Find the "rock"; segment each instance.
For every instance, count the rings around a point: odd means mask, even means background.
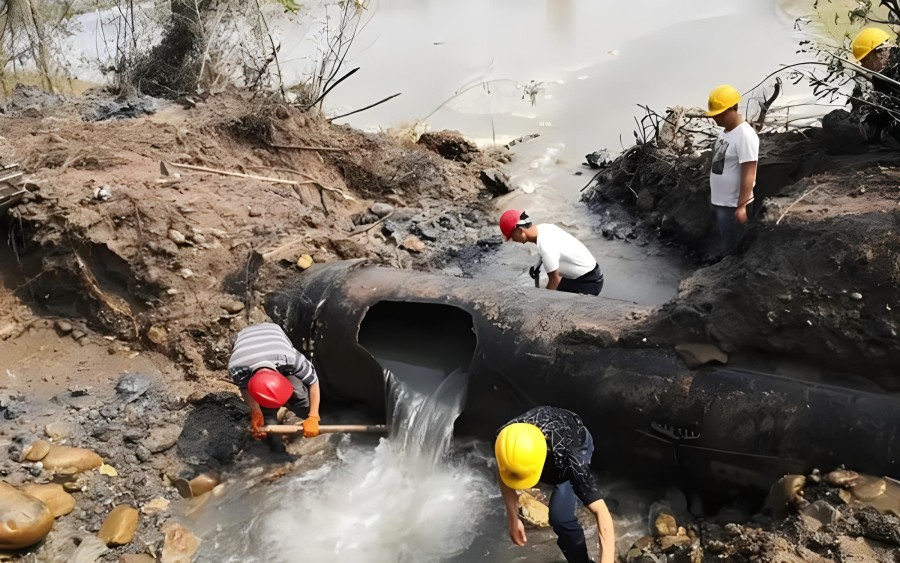
[[[840,560],[844,563],[873,563],[885,560],[872,547],[866,539],[862,537],[854,538],[847,536],[841,536],[837,537],[838,551],[840,554]]]
[[[53,483],[48,484],[27,484],[22,487],[23,492],[39,500],[45,504],[55,518],[68,514],[74,510],[76,503],[74,497],[64,490],[62,485]]]
[[[309,268],[313,265],[314,261],[312,257],[307,254],[302,254],[295,264],[302,270],[305,270]]]
[[[118,473],[116,469],[112,466],[107,464],[103,464],[98,468],[98,472],[102,475],[112,477],[117,477]]]
[[[73,329],[73,325],[67,321],[60,319],[55,322],[55,326],[58,332],[62,335],[66,335],[72,332]]]
[[[670,552],[680,547],[684,547],[690,545],[693,540],[689,537],[685,535],[684,536],[674,535],[667,535],[659,539],[660,546],[663,552]]]
[[[824,500],[818,500],[801,510],[801,520],[808,531],[814,533],[824,526],[828,526],[837,522],[840,518],[840,513],[836,508]]]
[[[231,300],[222,305],[222,308],[226,311],[231,314],[235,314],[239,313],[244,310],[245,306],[244,303],[238,300]]]
[[[380,219],[385,217],[391,214],[394,210],[394,206],[387,203],[378,202],[373,204],[369,209],[370,211]]]
[[[262,210],[255,208],[249,208],[248,213],[249,217],[259,217],[263,214]]]
[[[29,461],[34,462],[41,461],[50,451],[51,444],[43,440],[38,439],[23,448],[22,457],[23,461]]]
[[[676,536],[678,531],[678,526],[675,517],[667,513],[661,513],[656,519],[654,526],[654,534],[658,537]]]
[[[97,535],[102,540],[110,547],[125,545],[131,542],[138,527],[139,514],[136,509],[128,505],[123,504],[115,507],[109,514],[104,521]]]
[[[177,245],[182,245],[186,244],[187,240],[184,234],[174,228],[170,228],[167,232],[167,237],[173,242]]]
[[[217,474],[211,473],[204,473],[194,478],[189,481],[189,486],[192,496],[198,496],[210,491],[218,485],[220,484],[221,480]]]
[[[522,492],[518,497],[517,501],[519,514],[525,522],[534,526],[544,528],[549,527],[549,508],[527,492]]]
[[[140,442],[145,447],[152,453],[159,453],[173,447],[176,443],[181,433],[182,429],[179,425],[171,423],[161,423],[151,427],[146,438]]]
[[[49,451],[45,457],[41,460],[45,468],[63,474],[73,474],[93,469],[99,467],[103,462],[102,458],[94,452],[86,449],[59,445],[51,445]]]
[[[860,293],[856,292],[854,292],[850,294],[851,299],[856,300],[854,301],[859,301],[863,299],[863,297]]]
[[[801,475],[787,475],[780,479],[771,487],[766,501],[765,506],[771,508],[773,515],[776,519],[782,519],[786,517],[788,513],[788,509],[797,505],[798,501],[802,499],[803,492],[806,482],[806,478]]]
[[[124,402],[128,403],[132,402],[141,396],[149,390],[151,383],[147,377],[137,374],[124,374],[118,381],[116,385],[116,390]]]
[[[120,563],[156,563],[156,559],[152,556],[147,554],[125,554],[120,558]]]
[[[728,360],[728,355],[712,344],[704,343],[685,343],[675,345],[675,351],[681,358],[689,369],[696,369],[709,363],[715,362],[723,364],[727,364]]]
[[[865,501],[871,500],[884,494],[887,489],[887,482],[882,478],[863,475],[850,489],[850,491],[854,497],[860,500]]]
[[[96,563],[101,560],[101,556],[105,554],[108,550],[104,542],[95,536],[90,535],[81,538],[81,542],[73,554],[69,563]]]
[[[480,179],[490,193],[495,196],[507,194],[511,191],[509,175],[501,170],[494,168],[482,170],[480,175]]]
[[[74,428],[72,424],[66,421],[58,420],[48,424],[45,428],[45,432],[49,438],[57,441],[65,439],[71,436],[74,432]]]
[[[192,563],[194,553],[198,550],[201,540],[188,530],[178,523],[171,523],[165,530],[165,536],[160,563]]]
[[[830,485],[837,487],[852,487],[856,484],[860,477],[860,476],[857,472],[845,469],[838,469],[829,473],[824,476],[824,481]]]
[[[157,497],[148,502],[141,507],[141,512],[147,515],[154,515],[168,510],[170,504],[169,500],[161,497]]]
[[[201,245],[206,243],[207,241],[206,237],[203,234],[199,233],[195,233],[192,235],[192,239],[196,244]]]
[[[83,339],[86,335],[86,332],[83,331],[78,329],[76,329],[72,331],[71,336],[75,341],[79,341]]]
[[[17,489],[4,481],[0,481],[0,550],[16,550],[30,546],[44,539],[53,527],[54,517],[49,508],[41,501]]]
[[[429,150],[434,152],[446,159],[463,162],[470,162],[476,154],[480,152],[475,144],[468,140],[460,132],[444,130],[446,131],[429,132],[422,134],[418,140],[418,144]]]
[[[426,249],[426,245],[417,237],[413,235],[410,235],[402,242],[400,246],[410,252],[416,253],[420,253]]]
[[[146,335],[148,340],[154,344],[161,346],[165,344],[167,340],[167,332],[165,328],[156,325],[152,325],[147,331]]]

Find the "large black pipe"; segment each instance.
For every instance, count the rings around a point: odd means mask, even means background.
[[[364,266],[350,261],[316,267],[302,274],[293,285],[269,298],[266,310],[315,361],[328,396],[361,404],[378,416],[384,416],[384,386],[379,358],[391,356],[390,346],[416,352],[446,373],[458,364],[468,369],[470,378],[466,407],[456,427],[457,432],[490,439],[498,425],[531,407],[547,403],[579,412],[595,438],[598,466],[633,474],[674,472],[717,490],[734,484],[764,489],[782,474],[846,464],[861,471],[898,477],[900,406],[897,396],[797,380],[781,376],[726,368],[689,371],[671,350],[671,343],[646,341],[644,335],[659,333],[630,305],[606,299],[500,286],[491,282]]]

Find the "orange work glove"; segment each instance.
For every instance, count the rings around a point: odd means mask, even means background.
[[[303,422],[304,437],[307,438],[315,437],[319,435],[319,425],[320,417],[314,415],[306,418]]]
[[[264,417],[260,410],[251,410],[251,432],[255,439],[263,439],[267,437],[267,433],[261,430],[265,425]]]

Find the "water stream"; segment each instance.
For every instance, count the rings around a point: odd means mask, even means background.
[[[289,476],[269,485],[243,489],[236,486],[192,516],[190,526],[203,540],[199,561],[217,562],[344,561],[381,563],[443,561],[463,553],[478,535],[492,498],[499,494],[482,458],[480,466],[450,452],[453,424],[461,410],[467,382],[465,373],[458,370],[446,377],[430,395],[418,392],[390,378],[388,385],[393,414],[390,439],[382,439],[376,444],[345,436],[337,447],[337,457],[308,472]]]

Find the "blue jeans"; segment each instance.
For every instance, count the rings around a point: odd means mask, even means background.
[[[588,555],[584,532],[575,515],[576,497],[571,482],[566,481],[555,486],[552,492],[549,504],[549,520],[552,528],[558,537],[557,543],[568,563],[592,563]],[[577,453],[589,465],[594,449],[592,435],[586,430],[587,435],[585,443]]]

